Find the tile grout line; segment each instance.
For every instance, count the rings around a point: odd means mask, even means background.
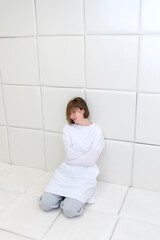
[[[9,138],[9,128],[8,130],[9,127],[7,119],[6,107],[5,104],[4,91],[2,82],[2,78],[1,69],[0,70],[0,76],[1,82],[0,86],[1,84],[2,97],[4,110],[5,118],[5,123],[7,124],[3,125],[6,127],[7,138],[8,150],[9,156],[9,160],[10,162],[8,163],[13,164],[11,156],[11,148]]]
[[[124,219],[133,221],[131,220],[133,220],[137,222],[145,223],[146,224],[150,224],[156,226],[160,228],[160,223],[151,222],[146,220],[143,220],[139,218],[135,218],[130,216],[119,216],[119,219]]]
[[[139,34],[138,43],[137,64],[137,74],[136,91],[136,96],[135,111],[135,115],[134,132],[134,138],[133,147],[132,160],[131,171],[130,182],[130,186],[134,185],[133,184],[134,165],[135,153],[136,136],[137,123],[138,109],[138,103],[139,91],[138,93],[139,85],[139,77],[140,61],[140,43],[141,43],[140,39],[140,35]],[[141,23],[141,0],[140,0],[139,11],[139,31],[140,33]]]
[[[85,0],[83,0],[83,35],[84,33],[83,38],[83,43],[84,41],[83,48],[83,52],[84,56],[83,57],[84,73],[84,79],[83,83],[84,97],[84,98],[87,103],[86,88],[86,31],[85,20],[86,22],[85,13]]]
[[[39,51],[38,38],[37,34],[38,36],[38,23],[37,19],[36,4],[36,0],[34,0],[34,8],[35,16],[36,32],[36,40],[37,52],[37,56],[38,72],[39,83],[40,89],[40,93],[41,97],[40,95],[41,101],[41,112],[42,122],[43,130],[42,128],[43,134],[43,145],[44,153],[43,151],[44,155],[44,169],[47,170],[47,161],[46,146],[45,131],[44,116],[43,102],[43,98],[42,89],[40,78],[40,64]]]
[[[127,197],[129,191],[131,187],[128,187],[128,188],[125,195],[121,205],[118,212],[118,216],[119,216],[125,201]]]
[[[142,15],[142,0],[140,0],[139,11],[139,35],[153,35],[151,34],[141,34],[141,27],[142,21],[141,23],[142,19],[141,17]]]
[[[112,240],[113,235],[118,224],[120,217],[120,213],[126,198],[130,188],[129,186],[128,188],[125,195],[119,210],[118,213],[118,219],[115,225],[111,235],[110,240]]]
[[[119,220],[119,215],[115,225],[109,238],[109,240],[112,240],[113,235],[118,224]]]
[[[129,94],[133,93],[143,94],[158,95],[159,97],[160,93],[160,92],[154,92],[144,91],[140,91],[132,89],[124,89],[106,88],[99,88],[85,87],[85,89],[91,91],[102,92],[102,91],[107,93],[113,92],[113,94],[120,93]],[[8,86],[17,87],[32,87],[36,88],[36,87],[56,89],[67,89],[80,90],[84,90],[84,86],[82,87],[61,86],[49,85],[45,84],[41,84],[41,83],[36,85],[30,84],[11,83],[9,83],[1,82],[0,84]],[[85,45],[84,43],[84,47],[85,49]],[[83,64],[86,65],[86,63]],[[85,41],[84,42],[85,44]],[[40,73],[39,74],[40,76]]]
[[[159,36],[160,34],[160,33],[154,32],[147,33],[143,33],[139,31],[131,33],[130,32],[116,33],[112,32],[108,33],[90,33],[84,34],[87,36],[96,37],[94,36],[98,37],[97,36],[103,37],[102,36],[108,37],[117,36],[138,36],[136,35],[145,36],[151,36],[149,35],[154,36],[152,35],[157,36]],[[0,40],[1,39],[7,38],[5,39],[12,38],[29,38],[38,36],[39,37],[76,37],[83,36],[85,35],[83,34],[33,34],[29,35],[30,34],[26,35],[16,35],[6,36],[8,35],[4,36],[0,36]]]
[[[54,220],[50,225],[46,231],[43,235],[41,239],[39,240],[43,240],[49,231],[55,223],[61,214],[62,212],[62,210],[60,210],[59,214],[57,216]]]
[[[132,186],[133,182],[133,178],[134,162],[135,151],[136,135],[137,120],[138,104],[138,86],[139,70],[139,65],[140,49],[140,37],[138,40],[138,54],[137,59],[138,57],[137,62],[137,77],[136,92],[136,97],[135,110],[134,131],[134,135],[133,148],[132,157],[131,172],[130,182],[130,186]]]
[[[18,233],[14,232],[1,228],[0,229],[1,230],[4,232],[10,233],[16,235],[20,237],[26,238],[26,240],[38,240],[34,238],[33,238],[23,235],[22,235]]]

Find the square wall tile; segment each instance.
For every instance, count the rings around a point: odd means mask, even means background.
[[[0,160],[1,162],[5,162],[9,163],[10,162],[9,149],[8,142],[7,129],[6,127],[0,126]]]
[[[89,88],[115,89],[120,90],[136,90],[137,72],[138,47],[138,36],[87,36],[86,39],[86,86]]]
[[[160,134],[158,134],[160,131],[160,113],[159,109],[160,103],[160,95],[156,94],[138,94],[137,111],[136,131],[136,142],[147,143],[155,144],[160,145]]]
[[[36,39],[34,38],[4,38],[0,39],[0,53],[1,51],[0,59],[1,69],[2,81],[3,83],[16,84],[24,84],[37,85],[39,84],[38,71],[37,50]]]
[[[135,144],[134,151],[134,158],[133,177],[133,186],[138,188],[142,188],[154,191],[160,191],[160,176],[159,172],[160,166],[160,147],[156,146],[152,146],[140,144]]]
[[[1,0],[0,3],[0,19],[1,25],[0,32],[0,36],[26,36],[35,35],[36,33],[35,17],[34,8],[34,0],[29,0],[31,1],[25,0],[13,0],[15,1],[9,0]]]
[[[10,86],[5,85],[3,86],[4,92],[4,99],[6,108],[6,112],[8,125],[20,127],[24,127],[40,129],[42,128],[42,119],[41,102],[41,98],[40,87],[18,86]]]
[[[45,160],[44,145],[43,132],[38,130],[23,129],[17,128],[9,128],[9,134],[10,150],[12,163],[19,165],[36,168],[41,169],[45,169]]]
[[[128,192],[127,196],[122,207],[120,214],[120,216],[127,218],[131,218],[133,219],[151,223],[160,225],[160,194],[159,192],[155,192],[139,189],[137,189],[131,188]]]
[[[5,115],[4,108],[3,97],[2,92],[2,88],[0,84],[0,123],[1,125],[5,125],[6,123]]]
[[[160,226],[152,224],[150,224],[142,222],[129,219],[120,218],[116,227],[113,234],[112,239],[113,240],[152,240],[150,239],[159,240],[160,238]]]
[[[129,185],[131,184],[131,179],[132,163],[133,147],[133,143],[116,141],[106,140],[106,147],[105,147],[99,160],[97,163],[99,167],[100,171],[100,173],[98,177],[99,180],[120,184]]]
[[[38,23],[38,33],[41,35],[54,35],[77,34],[82,34],[83,32],[83,0],[66,0],[68,1],[62,0],[36,0],[37,19]]]
[[[40,72],[40,78],[43,85],[55,86],[78,87],[82,87],[84,80],[84,49],[83,37],[76,36],[72,37],[66,36],[60,37],[41,37],[38,39],[39,45]]]
[[[92,121],[99,125],[102,129],[105,137],[113,139],[128,140],[129,140],[133,141],[134,137],[134,129],[135,115],[136,93],[126,92],[104,91],[88,90],[86,91],[87,103],[90,110],[90,117]]]
[[[84,90],[73,89],[55,88],[51,88],[43,87],[42,91],[43,101],[44,120],[45,128],[46,130],[50,130],[55,131],[62,132],[63,128],[66,123],[66,117],[65,115],[66,111],[66,107],[68,103],[72,98],[77,97],[82,97],[84,100]]]
[[[121,33],[137,33],[139,30],[139,16],[140,0],[120,0],[122,1],[116,0],[86,0],[85,3],[85,10],[86,28],[86,32],[90,34]]]
[[[142,36],[140,40],[140,54],[139,69],[139,73],[138,90],[141,92],[156,92],[160,93],[160,80],[159,82],[160,76],[160,69],[159,65],[160,59],[160,36]]]
[[[44,173],[44,171],[36,169],[24,167],[13,165],[9,165],[9,166],[5,168],[3,172],[1,172],[0,177],[0,188],[2,188],[6,190],[22,193],[24,193],[31,185],[37,181],[40,176]]]
[[[92,240],[98,240],[96,239],[105,240],[109,240],[117,220],[117,217],[108,215],[104,213],[101,213],[96,211],[92,211],[87,209],[82,216],[80,216],[76,218],[67,218],[61,213],[57,220],[56,221],[49,230],[45,237],[44,236],[44,240],[54,240],[52,239],[61,240]]]
[[[99,181],[98,180],[97,189],[97,195],[95,201],[95,203],[91,204],[87,204],[87,208],[88,208],[92,210],[103,212],[112,215],[118,215],[119,211],[121,207],[126,194],[128,189],[128,187],[124,186],[107,183]]]
[[[54,221],[60,212],[60,209],[47,213],[41,210],[39,206],[39,199],[36,197],[22,195],[11,204],[8,208],[0,217],[0,228],[1,228],[10,232],[12,232],[37,240],[42,239],[43,236],[49,228],[50,226]]]
[[[61,163],[65,160],[65,154],[63,142],[62,135],[61,133],[57,133],[45,132],[45,136],[46,152],[47,170],[49,171],[53,171],[57,169]]]
[[[153,1],[148,0],[144,0],[142,1],[141,12],[141,32],[146,33],[160,33],[160,16],[159,12],[160,6],[160,1],[158,0],[151,0]]]

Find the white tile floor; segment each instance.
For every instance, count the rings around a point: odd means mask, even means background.
[[[38,200],[49,180],[53,175],[53,173],[36,169],[0,163],[0,240],[54,240],[126,240],[160,240],[160,192],[156,192],[133,188],[125,186],[98,181],[98,194],[95,203],[87,205],[82,216],[71,219],[65,217],[60,209],[50,212],[43,212],[39,207]]]

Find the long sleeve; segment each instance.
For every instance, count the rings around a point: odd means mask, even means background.
[[[79,158],[83,153],[84,152],[80,152],[73,150],[73,147],[70,135],[66,128],[64,126],[63,133],[63,141],[65,150],[66,160],[73,160]]]
[[[97,161],[98,160],[104,146],[104,138],[101,132],[98,132],[98,136],[96,133],[94,137],[93,136],[93,141],[92,145],[91,150],[86,152],[82,152],[74,151],[72,145],[71,139],[68,132],[66,131],[64,131],[63,139],[65,148],[66,156],[65,162],[70,165],[77,166],[85,166],[85,167],[89,166],[93,166]]]
[[[93,166],[97,161],[98,160],[101,153],[101,151],[96,150],[92,150],[90,151],[89,151],[83,155],[76,159],[71,160],[67,160],[66,158],[66,163],[70,165],[77,166],[85,166],[85,167],[89,166]]]

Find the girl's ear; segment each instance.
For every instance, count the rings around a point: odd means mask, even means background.
[[[86,110],[82,109],[82,113],[85,113],[85,111]]]

